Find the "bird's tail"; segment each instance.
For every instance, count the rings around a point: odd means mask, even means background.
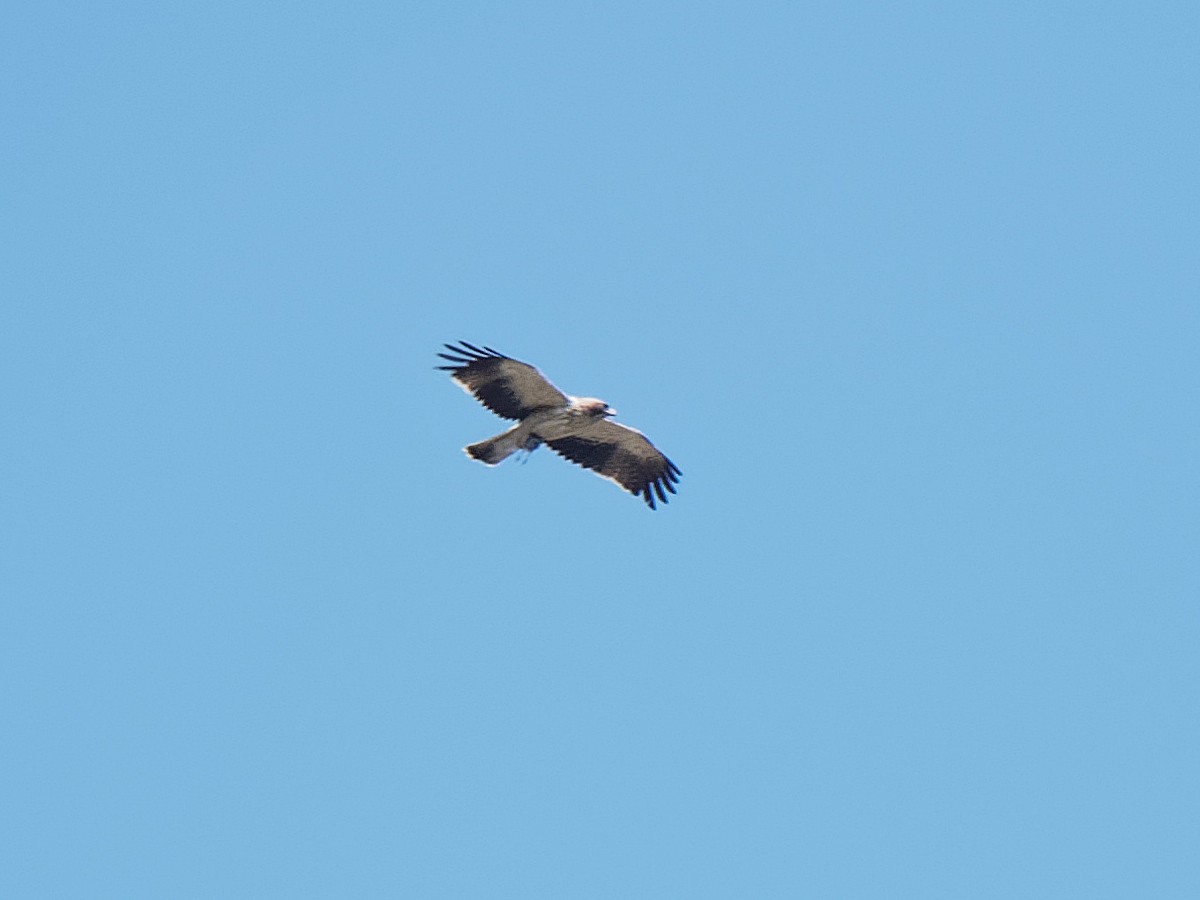
[[[496,465],[518,450],[522,448],[523,444],[522,438],[516,434],[516,426],[514,428],[490,439],[469,445],[463,449],[470,456],[488,465]]]

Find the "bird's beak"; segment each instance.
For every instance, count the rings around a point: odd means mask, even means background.
[[[617,415],[617,410],[611,407],[606,407],[606,416],[613,416]]]

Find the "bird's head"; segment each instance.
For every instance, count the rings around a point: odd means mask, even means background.
[[[610,417],[616,415],[617,411],[601,400],[594,398],[579,398],[576,402],[576,407],[584,414],[598,418]]]

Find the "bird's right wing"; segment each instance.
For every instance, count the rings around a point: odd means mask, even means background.
[[[533,366],[506,356],[489,347],[477,347],[462,341],[459,346],[445,345],[454,355],[443,353],[436,354],[455,365],[439,366],[440,370],[449,371],[453,380],[465,389],[491,411],[502,418],[519,420],[540,409],[565,407],[568,403],[568,397],[554,386]]]

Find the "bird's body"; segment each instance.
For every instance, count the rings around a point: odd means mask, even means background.
[[[641,495],[651,509],[656,508],[655,498],[666,503],[666,492],[674,493],[680,470],[638,431],[608,420],[616,412],[601,399],[569,396],[557,389],[534,367],[489,349],[461,342],[459,346],[445,345],[454,355],[439,352],[439,356],[455,364],[438,368],[450,372],[455,381],[498,416],[517,420],[516,424],[500,435],[465,447],[467,455],[493,466],[519,450],[531,451],[544,443],[569,460],[590,469],[632,493]]]
[[[588,405],[600,401],[593,401],[588,398],[569,398],[568,405],[560,409],[556,408],[538,409],[498,436],[466,447],[468,455],[489,465],[496,465],[518,450],[532,451],[544,443],[574,435],[585,434],[592,430],[590,426],[604,413]]]

